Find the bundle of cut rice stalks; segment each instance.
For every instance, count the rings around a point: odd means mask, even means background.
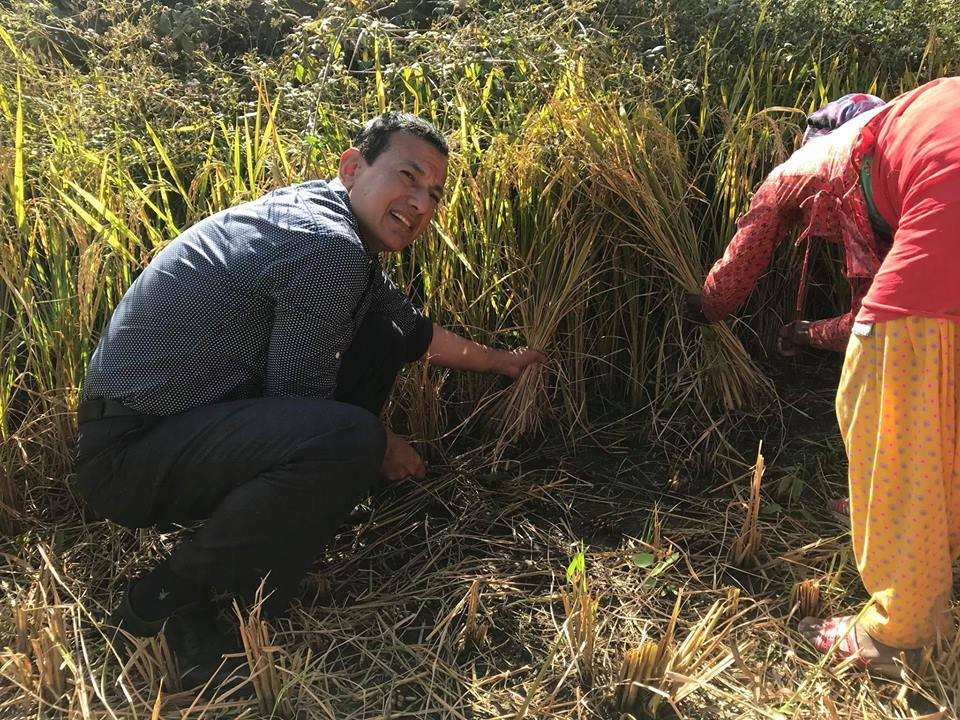
[[[508,447],[525,435],[539,431],[552,413],[557,395],[565,407],[568,425],[585,426],[587,386],[584,369],[588,309],[597,294],[597,280],[608,262],[601,254],[602,239],[599,226],[581,211],[584,204],[582,183],[575,153],[568,151],[569,140],[559,130],[564,105],[551,105],[530,118],[525,135],[517,141],[524,147],[539,147],[538,154],[517,153],[512,180],[513,188],[509,227],[513,235],[510,245],[504,244],[519,334],[527,345],[547,353],[550,363],[529,367],[500,397],[494,416],[499,430],[493,456],[499,461]],[[551,389],[547,379],[557,379]]]
[[[619,239],[648,261],[649,272],[662,279],[662,284],[654,280],[654,291],[662,295],[666,311],[659,317],[661,334],[647,332],[647,358],[661,365],[650,391],[656,406],[674,402],[680,397],[692,395],[702,406],[732,409],[747,406],[770,391],[769,381],[751,360],[740,342],[725,324],[694,330],[680,322],[683,294],[701,292],[703,272],[699,240],[689,204],[697,198],[675,135],[652,108],[642,106],[628,111],[621,107],[591,103],[581,106],[578,113],[566,117],[565,132],[571,137],[580,137],[578,165],[589,188],[593,217],[613,220],[619,228]]]
[[[583,96],[560,93],[548,104],[531,115],[513,153],[509,153],[497,181],[510,186],[508,207],[499,229],[501,238],[515,330],[527,345],[546,351],[551,361],[547,367],[533,367],[497,398],[495,461],[522,436],[538,431],[562,401],[567,429],[586,428],[587,362],[612,368],[638,387],[627,387],[626,397],[652,399],[655,411],[687,404],[700,409],[734,409],[749,405],[769,390],[769,384],[733,333],[723,324],[700,329],[685,326],[681,319],[683,295],[700,290],[703,276],[700,247],[690,207],[696,196],[675,136],[652,110],[643,106],[631,112],[583,100]],[[627,251],[632,256],[630,268],[616,265]],[[639,304],[625,292],[646,295]],[[620,365],[643,364],[641,373]]]

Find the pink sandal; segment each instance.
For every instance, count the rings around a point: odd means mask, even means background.
[[[849,518],[850,508],[850,501],[849,497],[845,497],[841,498],[834,498],[827,501],[827,508],[833,513],[844,518]]]
[[[810,644],[821,653],[825,654],[836,646],[835,655],[841,659],[856,657],[860,663],[866,665],[866,660],[860,655],[861,649],[854,626],[855,616],[836,616],[824,620],[810,617],[803,619],[800,624],[799,631]]]
[[[819,652],[825,654],[832,650],[835,657],[840,660],[853,659],[857,665],[886,676],[898,677],[901,669],[895,658],[902,656],[907,665],[914,665],[919,659],[920,651],[912,650],[899,651],[873,640],[877,656],[873,657],[864,656],[855,625],[856,616],[848,616],[837,616],[825,619],[807,617],[800,622],[799,629],[802,636]]]

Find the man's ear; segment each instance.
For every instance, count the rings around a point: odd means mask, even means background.
[[[365,162],[359,150],[352,147],[343,152],[339,160],[338,175],[339,179],[347,190],[351,190],[355,182],[357,172]]]

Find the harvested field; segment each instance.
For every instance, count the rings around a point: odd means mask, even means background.
[[[950,637],[918,667],[890,680],[817,656],[802,644],[796,622],[807,612],[857,611],[865,601],[845,528],[824,506],[845,491],[845,460],[832,411],[840,358],[814,353],[784,361],[771,351],[779,327],[794,319],[803,249],[786,237],[746,304],[722,326],[694,328],[684,316],[684,294],[695,291],[727,243],[757,184],[799,144],[806,116],[829,99],[860,90],[890,98],[933,78],[960,73],[960,17],[955,0],[913,2],[649,0],[425,0],[421,2],[188,0],[8,0],[0,5],[0,658],[0,719],[443,718],[960,718],[960,638]],[[167,684],[176,662],[163,636],[140,644],[124,662],[99,629],[129,579],[162,557],[186,529],[128,531],[92,516],[71,493],[76,411],[85,370],[109,314],[135,277],[168,242],[201,218],[284,185],[330,176],[361,123],[389,108],[418,113],[452,138],[445,196],[427,233],[389,263],[388,273],[438,324],[494,347],[537,346],[550,361],[512,385],[417,364],[405,370],[384,419],[431,461],[426,481],[384,487],[355,512],[308,578],[289,618],[267,623],[256,607],[222,606],[221,619],[241,635],[252,680],[193,691]],[[835,245],[812,244],[804,316],[833,317],[850,301]]]
[[[68,527],[43,523],[4,547],[3,580],[8,599],[3,611],[2,717],[44,717],[565,718],[649,717],[738,718],[957,717],[958,645],[955,638],[938,657],[896,681],[870,677],[861,669],[818,662],[795,633],[802,601],[793,590],[798,583],[816,584],[818,593],[805,609],[833,612],[856,610],[863,599],[844,526],[823,510],[825,499],[842,492],[844,463],[832,419],[831,387],[785,390],[784,401],[729,437],[735,446],[763,436],[766,467],[756,524],[761,549],[741,568],[730,563],[749,505],[751,467],[726,475],[716,470],[670,469],[659,446],[638,443],[629,420],[610,424],[603,435],[613,449],[572,449],[547,440],[493,469],[480,448],[432,464],[426,482],[385,488],[359,509],[308,580],[289,620],[266,624],[255,610],[241,615],[254,675],[255,697],[237,698],[234,684],[197,695],[161,685],[159,678],[170,659],[156,641],[142,643],[141,655],[123,669],[107,648],[94,623],[116,599],[124,577],[168,547],[172,536],[122,531],[103,521]],[[828,378],[835,366],[813,375]]]

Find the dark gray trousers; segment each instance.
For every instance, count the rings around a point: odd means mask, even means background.
[[[284,609],[305,573],[351,511],[377,483],[385,449],[385,432],[378,417],[402,364],[410,358],[402,332],[384,316],[371,315],[343,359],[334,400],[299,397],[256,397],[201,407],[173,416],[120,416],[85,422],[80,427],[75,487],[90,506],[101,515],[128,527],[203,523],[174,549],[168,563],[173,571],[199,585],[250,598],[264,576],[273,595],[268,607],[275,612]]]

